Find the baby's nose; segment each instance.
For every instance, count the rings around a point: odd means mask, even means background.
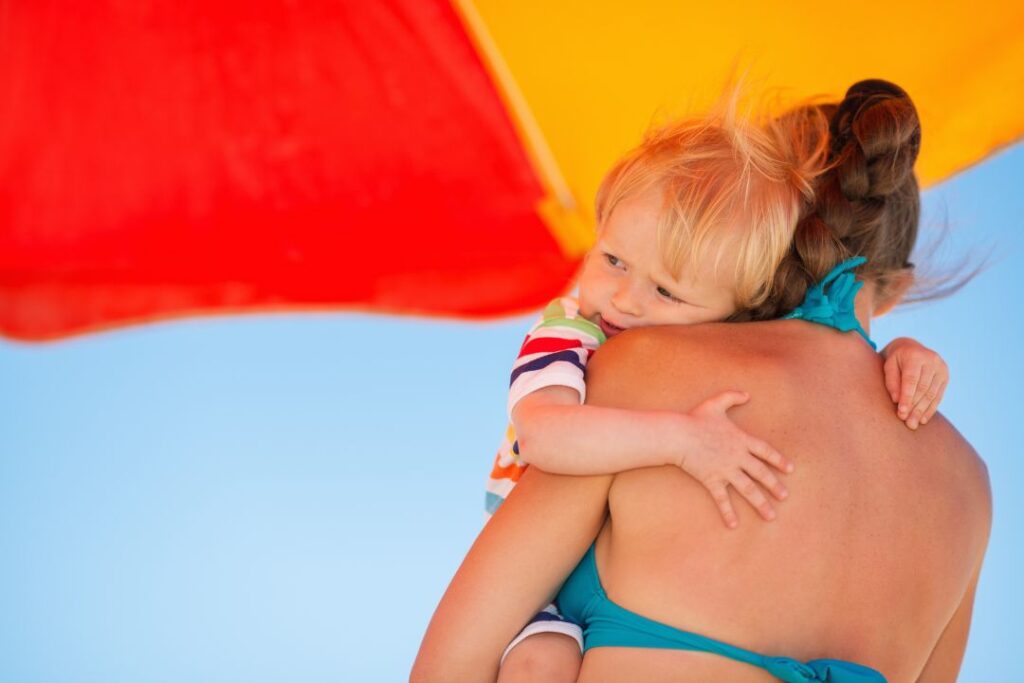
[[[640,314],[640,308],[638,298],[629,285],[623,285],[617,291],[612,300],[613,304],[618,311],[627,315],[636,316]]]

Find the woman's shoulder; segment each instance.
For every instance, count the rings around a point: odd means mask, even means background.
[[[630,408],[687,410],[715,393],[732,389],[749,392],[754,400],[736,412],[764,424],[788,424],[825,436],[834,431],[840,441],[869,433],[871,442],[880,447],[931,454],[930,463],[955,472],[958,483],[946,482],[981,509],[990,506],[988,474],[982,459],[949,421],[939,415],[919,432],[911,432],[898,420],[885,387],[881,358],[857,335],[803,322],[785,320],[753,323],[719,323],[685,326],[651,327],[627,331],[611,339],[591,359],[587,373],[588,396],[592,402]]]
[[[814,330],[802,330],[795,326],[810,327],[804,324],[787,321],[772,321],[753,323],[711,323],[683,326],[655,326],[628,330],[608,341],[592,359],[589,374],[595,377],[660,376],[667,374],[686,377],[691,382],[702,376],[718,376],[742,368],[748,377],[757,374],[773,375],[791,366],[796,368],[820,346]]]
[[[588,365],[587,384],[592,400],[628,407],[649,408],[691,406],[719,391],[734,389],[749,392],[754,398],[771,397],[771,401],[757,401],[756,411],[768,419],[801,417],[802,422],[821,427],[837,421],[843,424],[872,423],[871,433],[878,438],[890,437],[899,442],[911,432],[898,420],[885,387],[881,357],[857,335],[799,321],[783,320],[752,323],[720,323],[696,325],[650,327],[622,332],[600,348]],[[945,419],[928,423],[930,428],[922,431],[911,448],[928,445],[956,451],[967,471],[975,469],[981,482],[983,465],[968,442]]]
[[[719,391],[735,388],[750,392],[781,385],[797,374],[793,369],[798,367],[784,350],[785,339],[776,322],[735,324],[719,323],[684,326],[658,326],[632,329],[615,336],[600,348],[588,364],[587,375],[588,394],[593,402],[643,409],[668,408],[681,409]]]

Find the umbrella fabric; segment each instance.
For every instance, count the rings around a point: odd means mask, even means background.
[[[50,339],[167,317],[252,311],[356,309],[390,313],[483,317],[522,312],[567,289],[591,236],[589,206],[603,170],[656,119],[705,105],[740,59],[797,95],[836,95],[856,79],[882,76],[905,86],[921,110],[925,141],[918,171],[927,182],[941,179],[1020,137],[1024,117],[1011,100],[1024,89],[1024,8],[866,2],[853,10],[798,3],[557,3],[446,2],[439,0],[197,2],[193,0],[102,1],[71,9],[53,0],[0,3],[0,79],[8,93],[0,102],[0,334],[27,340]]]
[[[167,316],[290,307],[357,306],[381,311],[489,315],[527,308],[567,285],[576,266],[537,211],[546,194],[487,69],[453,8],[444,1],[211,3],[187,0],[157,0],[143,3],[93,2],[69,11],[59,2],[12,3],[0,27],[0,79],[12,91],[0,110],[0,327],[13,338],[42,339]]]

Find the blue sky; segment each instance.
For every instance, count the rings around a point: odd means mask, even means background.
[[[158,324],[46,345],[0,344],[0,669],[0,679],[10,681],[399,681],[405,677],[432,609],[481,523],[482,485],[502,432],[507,371],[530,318],[476,324],[339,314],[218,318]],[[938,262],[992,255],[988,268],[955,297],[895,313],[876,322],[872,335],[882,343],[900,335],[913,335],[944,354],[953,375],[943,410],[988,462],[995,498],[995,522],[961,681],[1011,680],[1017,673],[1015,638],[1024,606],[1017,582],[1024,571],[1019,540],[1024,519],[1024,465],[1014,447],[1024,369],[1017,341],[1023,329],[1016,301],[1023,289],[1024,146],[1017,145],[926,194],[925,241],[943,225],[950,229]]]

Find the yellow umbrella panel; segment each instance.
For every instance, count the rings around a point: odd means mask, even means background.
[[[884,2],[876,0],[855,3],[785,2],[601,2],[568,0],[552,3],[475,0],[473,6],[545,137],[566,180],[586,206],[592,198],[603,172],[622,152],[634,145],[651,122],[708,106],[730,76],[747,72],[754,85],[783,86],[786,100],[825,95],[837,100],[851,83],[867,78],[882,78],[900,84],[913,98],[922,119],[923,143],[917,170],[924,184],[932,184],[983,159],[988,154],[1019,139],[1024,129],[1024,2]]]

